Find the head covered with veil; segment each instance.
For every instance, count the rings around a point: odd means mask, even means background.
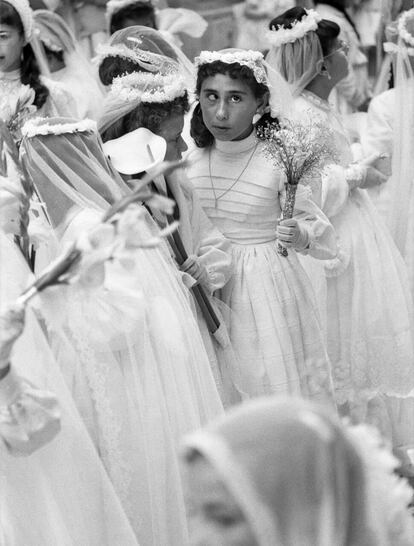
[[[223,418],[187,438],[183,448],[184,474],[189,515],[194,544],[240,546],[355,546],[401,545],[410,543],[390,540],[385,514],[389,509],[387,495],[402,517],[397,526],[409,533],[412,529],[409,513],[403,500],[397,502],[394,495],[397,491],[392,470],[387,467],[387,456],[369,444],[361,448],[362,433],[369,435],[367,430],[349,433],[321,407],[302,400],[275,398],[263,398],[245,404],[231,411]],[[366,464],[371,462],[373,468],[378,467],[375,480],[371,482],[372,474]],[[384,498],[377,494],[381,490]]]
[[[96,123],[90,120],[78,121],[68,118],[45,118],[27,122],[23,129],[23,139],[21,147],[21,159],[41,199],[45,205],[50,222],[54,228],[65,227],[70,212],[85,208],[90,208],[100,212],[105,210],[115,201],[122,198],[129,190],[113,169],[103,152],[100,139],[96,129]]]
[[[267,38],[269,49],[266,60],[272,68],[278,71],[289,84],[293,95],[298,96],[322,70],[325,58],[331,53],[331,49],[340,33],[340,27],[334,22],[323,19],[316,11],[295,7],[272,20],[269,25],[270,29],[267,33]]]
[[[162,72],[178,71],[186,80],[190,89],[193,85],[194,77],[194,69],[191,62],[178,48],[167,41],[159,31],[144,26],[133,26],[118,31],[112,35],[108,43],[97,48],[97,56],[96,60],[99,70],[99,75],[102,83],[107,86],[112,84],[114,78],[133,72],[154,71],[153,67],[162,64]]]
[[[404,257],[410,254],[410,249],[414,232],[412,225],[413,205],[412,200],[407,197],[413,196],[414,168],[413,162],[414,144],[413,124],[414,116],[414,8],[402,13],[397,21],[391,24],[387,29],[388,42],[384,43],[384,48],[393,58],[395,106],[393,136],[392,175],[390,189],[390,201],[389,226],[395,242]]]

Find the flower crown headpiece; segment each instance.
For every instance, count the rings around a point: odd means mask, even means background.
[[[179,74],[162,75],[158,73],[154,73],[135,72],[114,79],[110,93],[115,96],[126,102],[133,102],[137,101],[147,103],[161,103],[170,102],[179,97],[184,96],[186,89],[186,83],[183,77]]]
[[[199,56],[195,58],[195,68],[218,61],[227,64],[231,64],[236,63],[247,67],[252,71],[255,78],[258,83],[268,85],[268,80],[264,64],[264,59],[263,54],[257,51],[249,50],[240,50],[236,49],[232,50],[212,51],[202,51]]]
[[[399,37],[407,44],[410,46],[414,46],[414,37],[407,29],[407,21],[414,18],[414,8],[404,12],[399,18],[397,28]]]
[[[114,14],[127,7],[138,3],[142,4],[146,4],[150,7],[154,7],[155,9],[157,3],[156,0],[109,0],[106,6],[106,10],[105,15],[107,20],[110,21]]]
[[[51,135],[58,135],[70,133],[76,133],[93,132],[97,133],[97,125],[95,121],[88,119],[80,121],[73,121],[68,118],[67,122],[63,121],[62,123],[52,124],[47,123],[47,118],[37,117],[26,122],[22,129],[22,136],[28,138],[32,138],[40,135],[44,136]]]
[[[318,23],[323,19],[315,10],[311,9],[306,11],[306,15],[301,20],[297,20],[292,24],[292,28],[287,29],[280,25],[275,28],[273,26],[272,30],[267,31],[266,36],[267,41],[271,46],[276,48],[288,43],[292,43],[299,39],[303,38],[308,33],[312,31],[316,31],[318,27]]]

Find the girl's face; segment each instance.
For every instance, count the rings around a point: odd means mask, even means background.
[[[212,466],[202,457],[186,465],[184,476],[185,492],[190,534],[190,546],[258,546],[249,525],[234,498],[225,486]]]
[[[20,62],[21,52],[24,45],[24,38],[16,28],[0,23],[0,71],[5,72],[16,70],[20,67]]]
[[[216,74],[205,79],[202,84],[200,92],[200,105],[204,122],[207,128],[217,140],[226,141],[240,140],[247,137],[253,131],[252,120],[254,115],[264,107],[265,99],[256,98],[249,86],[244,82],[240,80],[232,78],[226,74]]]
[[[349,47],[348,44],[341,40],[336,39],[331,51],[324,59],[324,63],[331,77],[331,83],[335,84],[341,81],[348,75],[349,69],[348,57],[347,56]]]
[[[157,135],[163,137],[167,144],[165,160],[172,161],[180,160],[183,154],[188,148],[182,136],[182,132],[184,123],[184,118],[183,114],[174,114],[162,122],[157,132]]]

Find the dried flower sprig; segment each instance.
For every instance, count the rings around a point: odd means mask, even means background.
[[[269,122],[257,129],[257,136],[264,144],[264,153],[278,169],[282,170],[286,177],[286,198],[281,219],[292,218],[295,205],[297,187],[299,183],[306,184],[307,180],[317,174],[327,160],[337,162],[337,155],[334,145],[334,134],[323,122],[309,116],[303,123],[285,119],[279,121]],[[279,253],[284,256],[288,255],[287,249],[279,244]]]

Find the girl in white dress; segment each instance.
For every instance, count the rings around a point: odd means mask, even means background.
[[[138,546],[137,540],[118,498],[87,432],[66,385],[60,369],[64,361],[56,362],[42,327],[42,304],[34,301],[37,313],[30,307],[23,311],[21,304],[16,305],[17,298],[33,279],[30,270],[13,238],[13,233],[1,221],[0,233],[0,544],[10,546],[40,545],[45,546],[65,545],[112,546],[117,543],[126,546]],[[14,207],[15,219],[21,203],[11,204],[0,176],[0,218],[10,215],[3,205],[9,200],[8,208]],[[72,366],[78,358],[72,353]],[[17,187],[14,182],[10,186],[15,193]]]
[[[34,14],[35,28],[45,52],[45,62],[50,68],[50,79],[59,82],[69,90],[76,103],[76,117],[80,119],[88,118],[98,120],[102,105],[103,93],[95,76],[95,70],[93,66],[84,55],[78,42],[69,27],[60,16],[49,10],[36,10]]]
[[[58,83],[44,77],[48,74],[48,68],[45,64],[41,64],[42,57],[39,53],[39,45],[34,30],[33,13],[27,0],[13,0],[7,1],[1,0],[0,9],[0,119],[8,124],[13,125],[12,129],[18,129],[16,116],[25,104],[32,105],[30,114],[48,116],[55,115],[76,116],[76,106],[74,100],[68,91]]]
[[[321,206],[336,230],[342,251],[338,259],[323,264],[327,281],[328,352],[332,363],[336,400],[346,413],[351,412],[360,419],[374,419],[388,434],[389,418],[383,406],[383,395],[406,397],[414,386],[414,358],[412,332],[412,307],[405,266],[390,236],[363,188],[380,183],[386,178],[369,163],[353,164],[350,145],[340,119],[327,101],[330,91],[347,72],[347,61],[344,44],[338,40],[339,28],[335,23],[321,19],[317,13],[295,7],[271,22],[270,38],[272,46],[267,59],[290,83],[295,98],[290,115],[297,119],[314,119],[325,124],[333,131],[339,164],[328,164],[321,172],[321,177],[310,182],[316,196],[321,194]],[[398,437],[398,430],[402,423],[398,415],[391,417],[396,427],[394,440],[397,445],[404,439]]]
[[[244,397],[275,393],[301,394],[306,397],[329,398],[331,386],[330,369],[313,292],[308,279],[297,258],[297,252],[309,253],[319,258],[332,258],[336,251],[332,227],[310,198],[310,191],[299,185],[294,218],[278,223],[285,193],[284,177],[262,153],[262,145],[256,138],[253,123],[258,121],[267,105],[268,89],[262,53],[239,50],[225,50],[221,52],[202,52],[197,60],[198,68],[197,92],[199,100],[192,118],[192,135],[199,149],[189,156],[190,164],[187,172],[199,195],[205,211],[213,223],[230,242],[233,256],[233,276],[220,292],[220,298],[232,310],[228,327],[231,340],[239,356],[240,366],[232,372],[235,384]],[[288,258],[282,257],[278,252],[278,240],[289,248]]]
[[[161,248],[138,249],[124,261],[116,260],[106,264],[104,284],[86,291],[81,289],[70,291],[66,299],[63,325],[70,345],[79,351],[81,365],[77,367],[68,359],[64,372],[117,492],[130,519],[140,544],[155,546],[166,544],[181,546],[188,543],[187,530],[176,451],[180,435],[195,428],[223,411],[197,325],[194,319],[185,289]],[[45,205],[56,236],[62,245],[78,238],[79,234],[96,226],[109,204],[128,193],[128,189],[112,170],[102,151],[94,125],[56,118],[26,125],[22,146],[24,163]],[[145,240],[157,230],[150,218],[142,208],[143,219],[140,224],[139,240]],[[55,319],[59,320],[59,301],[55,305]],[[67,350],[61,343],[60,352]]]
[[[158,142],[165,144],[159,160],[177,161],[188,148],[182,137],[185,115],[189,111],[188,84],[182,73],[182,66],[171,58],[160,53],[153,33],[142,32],[133,50],[135,56],[136,72],[116,78],[105,101],[103,114],[98,124],[104,143],[104,147],[113,162],[123,174],[140,176],[154,163],[154,159],[142,160],[145,154],[143,150],[139,167],[126,171],[122,169],[122,159],[117,157],[118,152],[123,157],[132,157],[137,146],[135,139],[143,132],[147,139],[141,146],[150,149],[153,156],[160,145],[153,143]],[[228,369],[235,359],[220,312],[211,300],[214,293],[225,285],[231,274],[231,259],[230,244],[204,213],[197,195],[182,168],[163,177],[157,177],[154,182],[156,190],[173,198],[176,202],[175,219],[180,221],[178,230],[187,258],[183,263],[172,248],[172,253],[184,275],[187,286],[199,285],[205,292],[220,324],[214,333],[197,301],[196,310],[200,329],[220,391],[226,404],[239,401],[239,396],[232,397],[230,390],[223,385],[228,383]],[[154,214],[156,221],[166,222],[171,220],[159,218]]]

